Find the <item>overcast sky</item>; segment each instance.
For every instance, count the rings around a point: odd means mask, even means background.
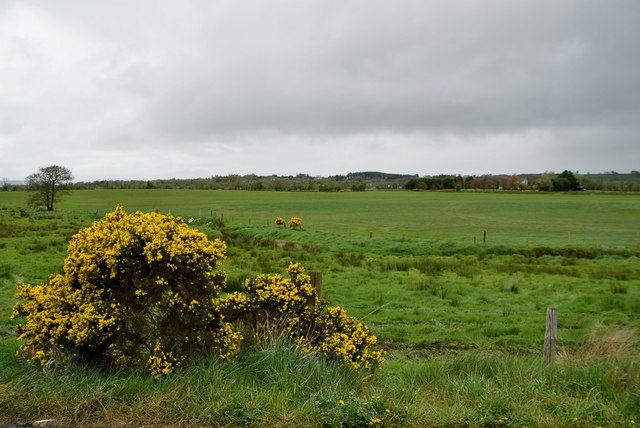
[[[233,173],[330,175],[369,170],[426,175],[442,174],[520,173],[569,170],[585,172],[640,170],[640,1],[636,0],[428,0],[288,0],[170,1],[148,0],[0,0],[0,177],[19,180],[43,166],[57,164],[71,168],[76,180],[208,177]]]

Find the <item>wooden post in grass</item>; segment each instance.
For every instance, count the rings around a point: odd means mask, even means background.
[[[309,274],[311,278],[311,284],[315,289],[319,298],[321,296],[322,286],[322,272],[309,272]]]
[[[547,308],[546,315],[546,323],[544,347],[544,363],[548,365],[552,363],[556,352],[557,333],[558,319],[558,312],[556,308]]]
[[[486,244],[487,238],[487,232],[485,229],[483,232],[483,244]]]

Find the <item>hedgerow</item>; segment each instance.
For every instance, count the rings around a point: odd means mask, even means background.
[[[233,358],[244,344],[272,335],[275,329],[289,338],[301,352],[315,352],[359,370],[373,370],[384,361],[382,351],[376,349],[376,337],[341,308],[330,308],[320,300],[302,266],[292,263],[288,269],[289,279],[279,275],[262,275],[246,280],[242,291],[220,296],[227,275],[219,267],[225,256],[226,244],[218,239],[210,240],[205,234],[190,228],[181,218],[163,215],[156,212],[128,214],[120,205],[115,211],[74,235],[70,243],[62,274],[51,275],[47,282],[35,285],[18,283],[13,318],[25,317],[26,322],[17,326],[18,339],[23,341],[18,351],[18,357],[35,364],[47,364],[72,358],[116,367],[127,364],[146,365],[156,378],[169,374],[195,356],[212,356],[223,359]]]

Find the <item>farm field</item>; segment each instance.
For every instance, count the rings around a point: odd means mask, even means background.
[[[22,420],[43,406],[62,420],[83,423],[145,422],[132,416],[136,411],[153,419],[157,413],[175,425],[205,425],[212,414],[228,426],[349,426],[341,419],[357,418],[366,397],[381,397],[379,412],[393,414],[361,413],[370,419],[392,426],[628,426],[640,416],[640,362],[638,358],[640,317],[639,196],[616,194],[579,194],[396,192],[309,193],[159,190],[78,190],[64,199],[53,214],[24,208],[24,192],[0,192],[0,394],[10,398],[0,399],[0,420]],[[17,320],[10,319],[15,281],[38,282],[61,269],[67,242],[74,232],[111,210],[120,202],[128,211],[157,209],[183,216],[196,228],[226,241],[230,249],[223,268],[228,274],[227,291],[240,289],[244,278],[261,273],[283,273],[289,262],[298,260],[310,271],[323,272],[323,297],[361,319],[377,334],[389,355],[383,371],[371,379],[345,374],[335,368],[312,366],[301,374],[305,382],[278,373],[268,385],[256,386],[260,371],[230,380],[220,365],[204,363],[159,386],[143,376],[98,373],[81,368],[59,374],[72,382],[63,388],[63,397],[85,394],[91,398],[72,409],[51,398],[51,391],[60,381],[16,362],[11,355],[17,347],[12,331]],[[183,416],[161,404],[180,399],[170,389],[193,388],[196,377],[224,383],[218,390],[234,398],[207,413],[182,403]],[[541,366],[545,308],[556,307],[560,312],[559,358],[551,368]],[[275,217],[302,217],[303,230],[282,229],[272,224]],[[240,371],[250,367],[269,370],[255,361],[239,361],[233,370]],[[33,407],[16,404],[26,399],[28,390],[39,392]],[[231,386],[236,381],[257,396],[251,401]],[[299,364],[296,356],[286,355],[268,364]],[[291,396],[292,382],[303,391],[302,398]],[[336,403],[355,399],[347,413]],[[283,402],[264,404],[274,393]],[[325,371],[334,385],[313,370]],[[529,409],[521,409],[523,399],[531,402]],[[95,404],[101,395],[109,406]],[[253,357],[265,364],[265,353]]]
[[[640,213],[640,194],[577,193],[437,192],[382,191],[374,192],[339,192],[335,193],[305,192],[200,191],[154,189],[150,190],[96,190],[76,191],[62,200],[58,206],[59,210],[80,214],[103,214],[113,210],[116,204],[122,203],[128,211],[158,209],[162,212],[189,217],[204,217],[211,214],[224,215],[226,224],[233,225],[271,226],[276,215],[287,219],[295,215],[304,219],[304,229],[363,237],[405,237],[439,241],[453,241],[468,244],[483,241],[483,232],[487,230],[487,243],[491,245],[525,246],[601,246],[637,249],[640,244],[638,217]],[[24,204],[25,192],[3,192],[0,196],[0,207]]]

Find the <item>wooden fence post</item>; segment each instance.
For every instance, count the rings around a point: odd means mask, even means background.
[[[544,340],[544,364],[552,364],[556,351],[557,334],[558,318],[558,312],[556,308],[547,308],[546,315],[545,342]]]
[[[322,287],[322,272],[309,272],[309,274],[311,278],[311,284],[315,289],[317,293],[318,297],[321,297]]]

